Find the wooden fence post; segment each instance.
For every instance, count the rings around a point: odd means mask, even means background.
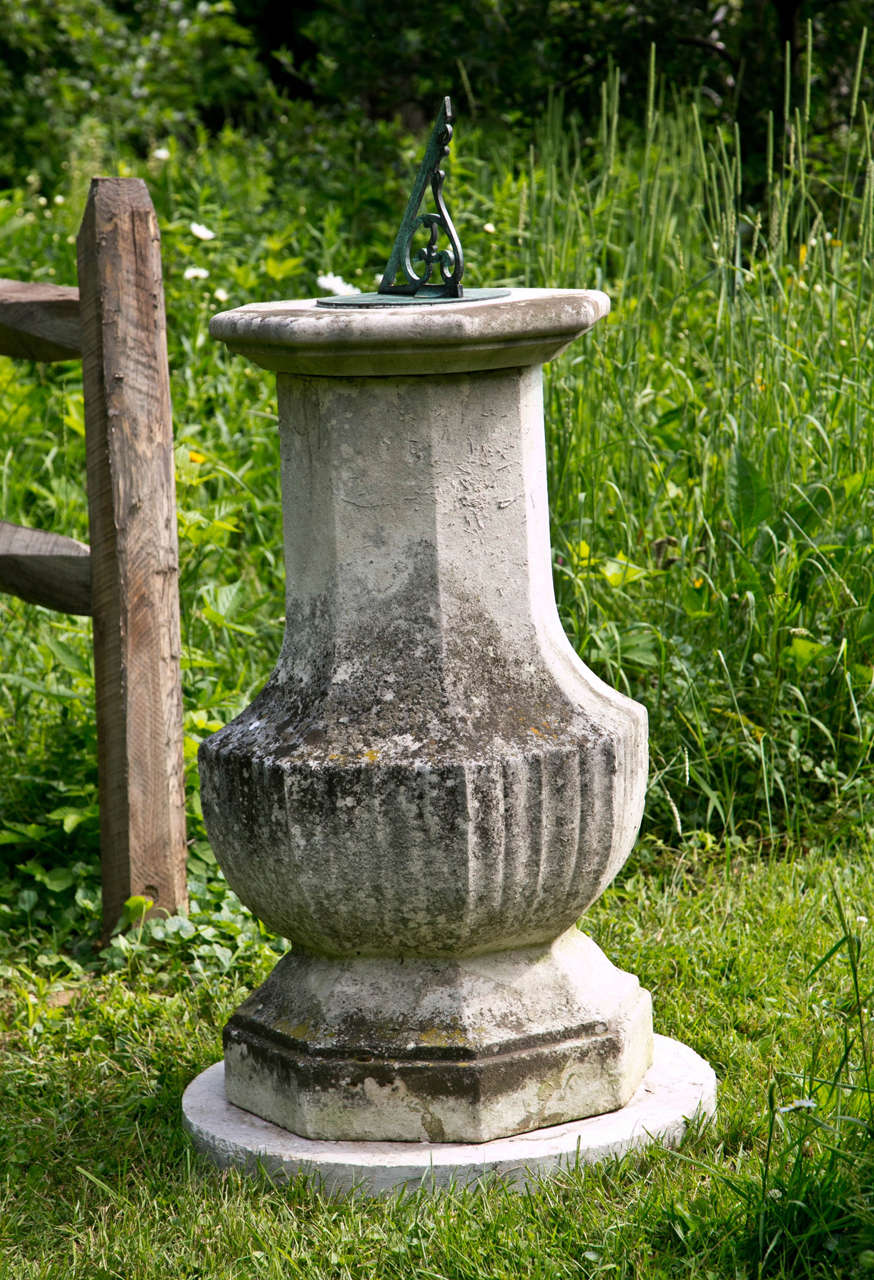
[[[87,453],[102,862],[104,932],[112,930],[129,895],[142,894],[170,912],[187,906],[178,587],[178,559],[170,397],[159,236],[156,217],[145,183],[139,179],[94,178],[77,242]]]

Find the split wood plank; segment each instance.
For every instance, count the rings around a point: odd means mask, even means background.
[[[177,540],[170,395],[159,235],[156,216],[144,181],[138,179],[94,178],[78,239],[78,257],[91,552],[91,579],[97,712],[104,930],[113,928],[129,895],[144,895],[169,912],[187,909]]]
[[[0,355],[50,362],[81,358],[79,288],[40,282],[28,283],[0,277]]]
[[[24,527],[0,520],[0,591],[12,594],[26,601],[65,613],[91,615],[91,576],[89,547],[77,540],[58,534]]]

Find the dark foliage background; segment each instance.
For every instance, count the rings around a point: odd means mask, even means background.
[[[601,86],[611,63],[621,68],[626,108],[635,97],[642,111],[651,45],[656,44],[660,69],[675,88],[700,87],[713,107],[728,116],[737,117],[746,131],[755,130],[770,109],[777,115],[784,109],[784,52],[789,48],[794,98],[802,94],[808,21],[811,25],[814,62],[829,73],[814,80],[815,105],[825,126],[844,111],[851,89],[859,34],[872,12],[864,0],[737,0],[733,3],[708,3],[703,0],[509,0],[408,0],[399,30],[396,7],[385,0],[313,0],[297,8],[292,31],[281,37],[279,0],[238,0],[238,13],[249,28],[270,34],[274,58],[281,42],[288,48],[279,58],[289,85],[305,86],[316,96],[340,102],[354,97],[368,113],[392,113],[399,108],[428,110],[450,76],[458,95],[466,97],[471,111],[536,113],[548,93],[563,93],[567,106],[591,113],[599,110]]]
[[[548,96],[559,94],[586,119],[599,116],[604,79],[611,65],[620,68],[625,115],[643,116],[651,46],[655,44],[658,66],[675,93],[697,88],[706,110],[739,125],[746,156],[763,155],[769,111],[778,123],[809,93],[812,118],[825,141],[836,130],[852,95],[856,54],[869,9],[867,0],[736,0],[728,4],[698,0],[506,0],[407,0],[401,17],[391,0],[305,0],[292,6],[277,0],[0,0],[0,182],[31,169],[47,187],[58,181],[72,135],[84,117],[93,117],[106,130],[110,147],[131,145],[142,151],[169,132],[192,136],[199,125],[215,130],[227,121],[263,136],[282,123],[283,101],[302,98],[340,114],[351,112],[371,118],[401,117],[407,126],[424,125],[441,93],[452,92],[468,116],[505,124],[539,114]],[[786,49],[790,68],[789,97],[784,92]]]

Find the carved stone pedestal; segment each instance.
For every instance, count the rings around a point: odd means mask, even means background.
[[[319,308],[313,301],[250,306],[215,317],[212,335],[278,375],[287,593],[285,641],[276,669],[250,708],[200,748],[203,809],[215,853],[239,898],[294,946],[261,988],[233,1015],[224,1033],[227,1102],[311,1141],[480,1143],[621,1109],[641,1088],[654,1056],[650,1000],[635,978],[616,969],[574,923],[610,882],[629,854],[641,817],[647,769],[645,710],[602,683],[580,662],[561,630],[552,592],[540,367],[608,311],[607,298],[598,292],[518,290],[492,301],[395,308]]]

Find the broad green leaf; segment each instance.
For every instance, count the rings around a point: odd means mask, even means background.
[[[298,257],[288,257],[280,259],[269,255],[264,262],[264,270],[271,279],[277,282],[301,273],[303,269],[302,259]]]
[[[154,905],[154,900],[148,897],[141,895],[134,895],[126,900],[124,906],[127,914],[131,922],[135,923],[139,922]]]
[[[230,264],[229,267],[230,272],[238,286],[247,291],[253,290],[258,283],[258,274],[250,263],[242,264]]]
[[[22,675],[15,673],[8,673],[3,676],[3,684],[11,684],[42,696],[53,699],[81,701],[83,696],[80,692],[69,689],[56,687],[50,687],[44,683],[40,684]]]
[[[587,541],[581,538],[576,544],[572,544],[570,548],[575,562],[575,566],[580,570],[593,569],[596,563],[596,559]]]
[[[190,856],[198,859],[204,863],[212,866],[216,866],[216,859],[211,846],[209,842],[205,840],[197,840],[192,843]]]
[[[19,865],[19,870],[31,875],[52,892],[60,892],[70,887],[75,882],[75,877],[72,871],[66,867],[47,869],[31,858],[28,862]]]
[[[80,392],[69,392],[65,395],[63,420],[65,426],[69,427],[79,437],[84,438],[85,434],[84,407],[84,393]]]
[[[65,669],[90,678],[92,674],[90,663],[70,645],[48,632],[45,636],[45,643],[59,664]]]
[[[205,619],[217,626],[224,627],[239,633],[250,636],[254,636],[257,634],[254,628],[247,625],[235,623],[207,604],[202,607],[202,614]]]
[[[794,636],[789,645],[782,650],[784,659],[794,664],[799,671],[803,671],[813,662],[829,652],[829,647],[810,638],[802,636]]]
[[[234,618],[245,598],[242,589],[242,584],[238,579],[237,581],[219,586],[215,590],[215,605],[217,612],[227,619]]]
[[[606,557],[600,566],[600,570],[612,587],[620,587],[649,575],[652,571],[634,564],[628,560],[620,551],[615,557]]]
[[[774,506],[771,493],[764,479],[740,450],[735,448],[726,467],[726,496],[730,514],[744,541],[764,523],[773,518]]]
[[[702,618],[710,616],[713,611],[711,603],[711,593],[709,585],[702,576],[691,581],[684,581],[680,591],[680,600],[685,614],[691,618]]]
[[[39,824],[23,824],[8,822],[4,828],[0,829],[0,844],[26,844],[35,842],[41,843],[43,837],[48,833],[48,828]]]
[[[67,889],[73,885],[75,881],[75,877],[69,868],[62,867],[55,868],[45,873],[40,879],[43,884],[52,892],[61,892]]]
[[[68,805],[51,811],[47,816],[52,819],[62,822],[65,833],[69,834],[87,818],[93,815],[95,811],[93,808],[79,809]]]
[[[846,497],[851,498],[857,495],[864,489],[866,489],[874,485],[874,469],[861,472],[857,472],[843,478],[843,485]]]

